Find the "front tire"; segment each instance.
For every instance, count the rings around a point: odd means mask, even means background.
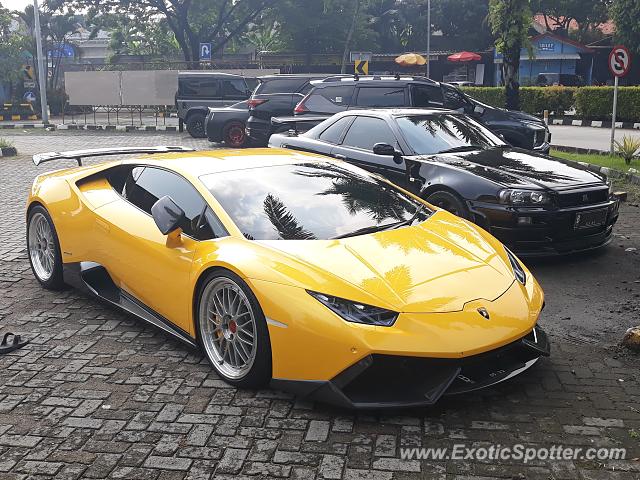
[[[206,134],[205,129],[205,115],[202,113],[193,113],[187,118],[186,123],[186,127],[189,134],[194,138],[205,138]]]
[[[220,377],[232,385],[243,388],[255,388],[265,386],[271,378],[272,372],[270,339],[265,317],[255,295],[241,278],[226,270],[218,270],[208,274],[199,290],[197,313],[197,332],[200,343],[209,361]]]
[[[462,218],[468,219],[471,217],[463,199],[454,193],[446,190],[438,190],[428,195],[425,200],[433,205],[448,211],[453,214]]]
[[[48,212],[43,206],[37,205],[29,211],[27,222],[27,248],[29,260],[34,275],[40,284],[45,288],[51,290],[60,290],[64,288],[62,259],[58,236],[51,218]]]

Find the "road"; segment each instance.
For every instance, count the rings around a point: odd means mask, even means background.
[[[579,147],[584,148],[608,151],[610,143],[610,130],[606,128],[597,128],[587,127],[550,125],[549,127],[552,134],[552,145]],[[616,139],[621,140],[625,134],[640,139],[640,130],[616,129]]]
[[[640,431],[638,358],[614,347],[624,330],[640,318],[640,207],[623,206],[614,244],[598,254],[535,262],[529,265],[546,292],[546,307],[540,320],[552,340],[552,356],[522,375],[493,388],[458,397],[450,397],[433,408],[390,412],[355,413],[306,402],[272,390],[237,390],[220,381],[197,351],[191,351],[158,330],[77,291],[53,292],[42,290],[31,275],[24,243],[24,199],[36,174],[64,166],[64,162],[34,167],[27,156],[42,151],[94,147],[175,144],[208,149],[209,143],[183,135],[35,133],[11,135],[22,156],[0,159],[0,218],[4,224],[0,237],[0,328],[21,333],[33,341],[23,349],[0,357],[0,479],[96,478],[165,479],[288,478],[292,479],[471,480],[515,479],[538,480],[639,480],[640,463],[632,461],[540,460],[527,464],[509,461],[400,460],[399,449],[404,446],[447,447],[462,443],[469,447],[522,444],[539,448],[558,444],[585,448],[611,446],[628,448],[628,458],[640,457],[640,443],[632,432]]]

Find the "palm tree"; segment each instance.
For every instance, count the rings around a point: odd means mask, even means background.
[[[263,207],[266,214],[272,224],[282,239],[289,240],[311,240],[316,239],[314,234],[306,230],[301,226],[296,218],[278,198],[268,193],[263,203]]]

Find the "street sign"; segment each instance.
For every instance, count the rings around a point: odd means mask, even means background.
[[[36,98],[37,100],[35,93],[31,91],[28,91],[24,93],[23,98],[26,101],[30,103],[32,103],[36,102]]]
[[[373,53],[371,52],[350,52],[350,60],[351,62],[355,62],[360,60],[370,62],[372,59]]]
[[[23,84],[24,88],[27,89],[35,89],[36,87],[36,82],[34,81],[24,81]]]
[[[369,67],[369,62],[365,60],[356,60],[355,63],[355,73],[359,75],[368,75]]]
[[[629,71],[631,63],[631,56],[629,50],[625,46],[619,45],[614,47],[610,53],[608,62],[611,73],[616,77],[624,77]]]
[[[609,56],[608,62],[610,70],[614,77],[613,109],[612,114],[612,120],[610,142],[610,153],[614,155],[615,135],[617,111],[618,92],[619,78],[624,77],[629,72],[631,63],[631,56],[629,51],[625,46],[619,45],[614,47]]]
[[[211,43],[201,43],[200,46],[200,61],[202,62],[211,61],[212,57],[212,48]]]

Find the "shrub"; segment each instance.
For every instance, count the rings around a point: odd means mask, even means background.
[[[564,111],[569,110],[573,107],[576,88],[570,87],[522,87],[520,91],[522,111],[536,115],[542,115],[545,109],[560,115],[564,114]],[[467,87],[463,90],[471,97],[489,105],[497,107],[504,107],[505,103],[505,97],[504,88],[500,87]]]
[[[631,161],[636,155],[636,154],[640,148],[640,139],[636,138],[626,135],[624,135],[622,141],[615,141],[616,153],[617,153],[624,158],[626,164],[630,165]]]
[[[0,148],[10,148],[14,146],[12,142],[3,138],[0,138]]]
[[[577,89],[575,100],[577,115],[584,119],[591,120],[611,120],[612,116],[613,96],[613,87],[584,87]],[[640,87],[619,87],[618,102],[617,121],[621,121],[636,122],[640,121]]]

